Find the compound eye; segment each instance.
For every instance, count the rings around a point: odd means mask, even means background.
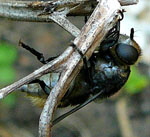
[[[134,64],[137,60],[139,56],[137,49],[130,45],[122,43],[121,43],[117,45],[116,49],[116,53],[120,60],[124,63],[128,65],[130,65]]]

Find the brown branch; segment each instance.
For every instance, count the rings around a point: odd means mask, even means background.
[[[104,0],[100,1],[92,15],[90,17],[88,21],[81,31],[80,35],[74,40],[74,44],[77,45],[80,50],[89,58],[99,43],[101,42],[105,35],[112,26],[116,22],[118,18],[117,14],[119,14],[118,10],[120,10],[120,6],[117,0]],[[42,137],[50,137],[51,135],[52,120],[54,112],[57,106],[57,104],[61,99],[68,89],[71,82],[75,77],[79,71],[83,63],[82,62],[79,54],[76,54],[79,52],[73,52],[73,53],[67,61],[66,66],[60,78],[60,79],[56,85],[52,90],[47,100],[43,110],[40,118],[39,129],[39,136]]]
[[[43,12],[44,8],[48,5],[53,5],[51,8],[52,11],[59,12],[60,14],[64,14],[66,11],[68,16],[82,16],[89,15],[93,12],[94,8],[90,6],[92,5],[96,6],[97,3],[96,0],[53,0],[46,2],[40,1],[36,2],[24,1],[12,1],[12,2],[9,0],[10,1],[1,0],[0,5],[0,17],[6,18],[14,20],[25,21],[44,22],[48,22],[52,21],[50,17],[49,19],[48,16],[38,16],[39,14]],[[122,6],[130,5],[139,3],[138,2],[138,0],[119,0]]]
[[[42,13],[45,7],[48,5],[50,6],[50,11],[58,12],[59,14],[63,14],[65,15],[67,11],[67,15],[70,16],[78,16],[87,15],[91,14],[94,9],[94,8],[91,7],[91,3],[92,4],[96,6],[96,0],[57,0],[49,1],[46,2],[42,1],[35,2],[25,1],[14,1],[10,2],[10,1],[5,2],[7,1],[0,2],[0,17],[3,17],[15,20],[24,21],[29,21],[44,22],[48,22],[53,21],[47,16],[37,16]]]

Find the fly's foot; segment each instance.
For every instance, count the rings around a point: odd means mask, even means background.
[[[71,42],[70,46],[73,47],[77,52],[78,50],[78,52],[83,59],[84,57],[84,56],[81,50],[72,42]]]
[[[121,9],[123,10],[119,10],[118,13],[120,13],[120,17],[119,21],[123,20],[124,18],[124,14],[122,13],[126,12],[125,9]]]
[[[53,3],[50,3],[46,4],[44,9],[42,13],[38,14],[38,16],[47,15],[52,14],[55,10],[57,6],[58,5]]]

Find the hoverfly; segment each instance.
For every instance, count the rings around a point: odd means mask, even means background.
[[[118,91],[126,82],[130,74],[130,65],[135,64],[141,54],[141,50],[140,47],[134,39],[134,29],[132,28],[129,36],[120,34],[120,20],[114,27],[109,31],[105,38],[100,45],[95,51],[91,57],[88,61],[89,65],[87,70],[83,67],[80,72],[71,84],[67,92],[58,105],[58,107],[66,107],[70,105],[79,105],[72,110],[56,119],[53,124],[55,124],[67,116],[81,108],[90,102],[96,99],[100,100],[108,97],[112,95]],[[60,73],[50,73],[45,75],[40,78],[33,81],[29,84],[22,87],[22,91],[26,92],[34,99],[36,103],[42,106],[45,101],[51,90],[55,85],[59,79]],[[45,60],[42,54],[31,48],[27,45],[21,42],[20,41],[19,45],[26,49],[36,56],[40,62],[45,63],[49,62],[52,58]],[[87,77],[87,72],[89,73]],[[74,46],[76,45],[71,45]]]

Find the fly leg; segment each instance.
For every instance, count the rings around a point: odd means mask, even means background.
[[[122,10],[119,11],[121,17],[120,18],[116,24],[114,24],[116,25],[112,27],[106,35],[104,40],[102,42],[100,46],[100,50],[104,51],[102,52],[106,52],[110,49],[109,48],[113,46],[118,42],[120,34],[120,23],[122,19],[123,21],[124,16],[123,12],[126,12],[124,10],[120,11]]]
[[[102,90],[96,94],[83,103],[77,106],[64,114],[55,119],[52,123],[52,125],[55,125],[68,116],[82,108],[88,104],[93,101],[97,98],[102,94],[103,94],[104,90]]]
[[[88,19],[88,17],[86,15],[84,18],[84,22],[86,23]]]
[[[43,54],[37,51],[24,43],[20,41],[19,42],[19,46],[20,46],[25,49],[27,50],[35,56],[36,56],[39,61],[44,64],[46,64],[56,58],[58,56],[52,57],[51,57],[46,60],[45,59]]]
[[[51,90],[49,87],[50,86],[47,86],[43,80],[36,79],[32,81],[28,84],[38,83],[42,89],[45,93],[45,94],[49,95],[49,94]]]
[[[20,41],[19,42],[19,46],[20,46],[25,49],[27,50],[35,56],[36,56],[39,61],[43,64],[45,64],[56,58],[58,56],[54,57],[51,57],[46,60],[45,59],[42,53],[39,52],[27,45]],[[47,86],[43,80],[36,79],[32,81],[28,84],[38,83],[42,89],[45,93],[45,94],[49,95],[49,94],[51,90],[51,88]],[[21,89],[26,92],[31,92],[29,90],[23,87]],[[33,92],[32,90],[31,93]]]
[[[77,50],[81,57],[82,57],[84,63],[83,70],[84,68],[85,78],[87,77],[87,79],[86,79],[88,83],[92,86],[92,78],[91,69],[91,65],[90,61],[87,60],[87,59],[83,54],[78,48],[75,44],[71,43],[71,45],[69,46],[71,46],[76,50]]]
[[[23,92],[24,92],[31,96],[36,97],[40,97],[38,98],[42,97],[40,98],[45,97],[46,97],[47,94],[48,96],[51,90],[52,89],[48,86],[46,84],[43,80],[36,79],[34,80],[29,83],[27,84],[29,85],[24,85],[18,89],[21,90]]]
[[[106,35],[105,38],[100,45],[100,50],[104,51],[102,52],[107,52],[108,51],[110,47],[114,46],[118,41],[120,33],[120,21],[118,21],[115,26],[111,29],[109,31]]]

